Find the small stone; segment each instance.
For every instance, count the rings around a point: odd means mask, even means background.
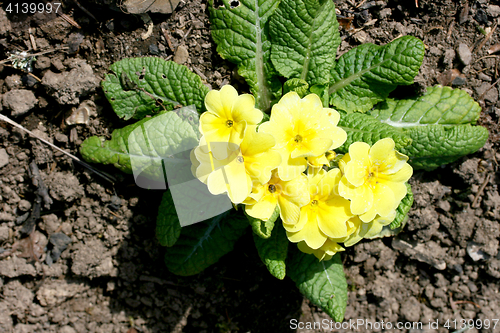
[[[5,78],[5,83],[8,89],[10,90],[14,89],[19,88],[22,86],[21,76],[14,74],[16,75],[12,75]]]
[[[23,199],[19,201],[18,206],[20,210],[24,212],[25,212],[32,208],[30,207],[32,206],[30,202],[24,199]]]
[[[480,7],[477,11],[475,16],[474,17],[474,18],[478,23],[483,24],[488,24],[488,17],[485,11],[481,8]]]
[[[20,116],[25,114],[35,107],[38,102],[34,94],[31,90],[19,89],[14,89],[9,91],[3,95],[3,105],[12,111],[11,116]]]
[[[158,46],[155,44],[150,44],[149,47],[149,52],[154,55],[158,55],[160,52]]]
[[[4,148],[0,149],[0,169],[9,163],[9,156]]]
[[[479,96],[483,96],[484,100],[489,103],[491,104],[495,104],[498,100],[499,96],[498,95],[498,91],[495,87],[491,88],[491,84],[487,83],[488,82],[483,82],[480,86],[475,88],[476,92]]]
[[[18,160],[23,161],[21,160],[26,160],[28,157],[26,153],[24,152],[19,153],[17,156],[16,156]]]
[[[478,72],[477,78],[484,81],[491,82],[492,80],[493,79],[489,76],[481,72],[479,74]]]
[[[177,49],[173,59],[174,61],[175,62],[179,64],[183,64],[187,61],[189,57],[189,53],[187,47],[184,45],[180,45]]]
[[[391,16],[392,14],[392,9],[390,8],[383,8],[379,13],[379,17],[382,21],[383,20]]]
[[[40,70],[44,70],[50,67],[51,63],[50,57],[42,56],[41,57],[37,57],[37,59],[35,63],[35,68]]]
[[[366,42],[368,36],[366,32],[362,30],[360,31],[359,31],[353,36],[357,43],[362,44]]]
[[[468,65],[471,63],[472,59],[472,54],[469,48],[466,44],[462,43],[460,43],[457,49],[457,51],[459,58],[464,65]]]
[[[499,16],[500,16],[500,6],[496,5],[488,5],[488,11],[489,15],[490,15],[495,18]]]
[[[55,136],[54,135],[56,141],[63,143],[67,143],[68,141],[68,136],[64,134],[60,133],[56,133]]]
[[[9,239],[9,230],[10,228],[6,226],[0,226],[0,243],[5,241]]]

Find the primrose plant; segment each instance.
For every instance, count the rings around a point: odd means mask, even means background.
[[[156,231],[159,242],[166,247],[165,263],[170,271],[179,275],[196,275],[228,253],[250,225],[258,254],[270,273],[278,279],[288,276],[295,281],[300,291],[337,321],[343,321],[347,298],[347,285],[339,253],[363,239],[395,235],[405,225],[413,197],[408,181],[415,169],[431,170],[475,151],[484,145],[489,135],[485,128],[474,125],[482,109],[466,92],[440,86],[430,87],[424,95],[407,99],[388,98],[397,85],[411,85],[422,63],[424,52],[423,42],[411,36],[403,36],[383,46],[368,44],[358,46],[336,59],[336,52],[340,39],[333,0],[245,0],[235,1],[223,0],[221,6],[210,5],[212,35],[220,55],[238,66],[238,71],[248,84],[251,94],[241,94],[229,84],[211,92],[187,67],[152,57],[124,59],[114,64],[101,86],[118,117],[139,119],[136,123],[114,131],[111,140],[91,136],[81,145],[81,153],[87,161],[114,165],[122,171],[133,174],[139,187],[165,190],[158,214]]]

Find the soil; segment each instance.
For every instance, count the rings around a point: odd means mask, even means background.
[[[161,192],[138,189],[130,175],[121,174],[111,167],[97,167],[119,178],[114,187],[64,156],[10,125],[0,122],[0,255],[17,246],[18,251],[0,260],[0,332],[258,332],[330,332],[329,328],[308,329],[307,324],[317,324],[330,318],[303,297],[289,278],[279,282],[269,274],[256,253],[250,232],[239,241],[234,251],[200,274],[192,277],[178,277],[168,272],[163,263],[163,249],[155,239],[155,220]],[[490,139],[478,152],[431,172],[416,171],[411,181],[415,199],[405,230],[396,237],[365,241],[343,253],[349,290],[346,321],[362,319],[373,322],[423,322],[423,327],[387,331],[412,332],[447,332],[460,328],[460,319],[492,322],[500,316],[500,260],[499,127],[500,109],[498,83],[500,54],[487,51],[500,42],[497,25],[500,21],[500,8],[495,1],[407,0],[369,1],[335,1],[342,16],[355,18],[342,20],[340,54],[361,43],[384,44],[402,35],[412,35],[422,39],[426,46],[425,60],[414,85],[397,89],[392,96],[403,97],[420,93],[427,87],[440,83],[463,89],[480,102],[483,110],[479,123],[490,131]],[[37,57],[31,74],[4,64],[0,66],[0,110],[40,136],[75,155],[84,139],[92,135],[109,136],[112,130],[127,125],[114,114],[99,85],[112,63],[126,57],[153,55],[183,63],[202,77],[205,83],[215,89],[229,82],[243,92],[249,89],[236,73],[235,66],[219,57],[210,36],[207,0],[182,1],[172,14],[149,14],[155,26],[152,33],[145,41],[146,26],[138,16],[123,13],[112,0],[80,0],[79,4],[95,16],[90,16],[73,1],[64,2],[61,9],[82,28],[74,27],[61,17],[7,15],[5,11],[9,1],[0,2],[0,58],[6,60],[9,52],[26,50],[30,53],[51,51]],[[41,199],[28,166],[34,161],[48,190]],[[84,107],[90,114],[85,124],[67,125],[65,118]],[[26,238],[30,214],[41,206],[41,217]],[[467,332],[500,332],[500,322],[495,329],[473,328]],[[295,319],[305,327],[295,329],[290,323]],[[357,332],[383,331],[363,326]],[[437,330],[427,324],[436,320],[440,322]],[[330,330],[337,332],[356,331],[348,328]],[[166,40],[161,28],[165,27],[170,41]],[[443,326],[448,319],[451,326],[450,331]]]

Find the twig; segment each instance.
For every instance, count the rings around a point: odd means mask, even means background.
[[[161,27],[161,30],[167,42],[169,49],[173,52],[175,52],[175,50],[170,39],[170,37],[168,31],[163,27]]]
[[[486,36],[484,39],[479,45],[476,49],[475,52],[479,51],[486,43],[491,37],[495,31],[497,27],[498,24],[496,23],[494,27],[491,30]]]
[[[367,0],[365,0],[361,1],[357,6],[356,4],[355,8],[358,8],[363,5],[366,1]]]
[[[484,56],[480,58],[479,58],[473,62],[475,63],[481,60],[488,58],[496,58],[500,57],[500,56],[496,55],[486,55],[488,56]]]
[[[85,12],[86,14],[92,18],[97,22],[98,22],[98,21],[92,13],[91,13],[85,8],[76,0],[73,0],[81,10]]]
[[[471,206],[473,208],[478,208],[477,203],[485,188],[489,182],[491,174],[489,173],[488,173],[485,178],[475,197]]]
[[[72,25],[79,29],[81,29],[81,26],[70,17],[67,15],[63,13],[56,12],[59,16]]]
[[[30,26],[29,31],[29,36],[32,48],[35,51],[37,51],[37,47],[35,38],[34,37],[32,32],[32,28]]]
[[[4,115],[0,114],[0,119],[24,131],[46,144],[66,155],[83,166],[87,168],[104,179],[113,184],[116,180],[112,176],[97,170],[85,162],[81,160],[77,157],[71,154],[38,136],[21,125],[15,122]]]
[[[32,73],[28,73],[28,75],[33,77],[34,78],[39,82],[42,82],[42,80],[33,74]]]

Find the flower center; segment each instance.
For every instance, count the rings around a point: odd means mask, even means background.
[[[268,187],[269,192],[272,193],[276,192],[276,186],[272,184],[271,183]]]
[[[318,202],[317,200],[313,200],[311,203],[311,205],[315,206],[319,203]]]
[[[244,158],[242,156],[238,156],[236,160],[237,160],[238,163],[243,163],[244,162]]]
[[[229,128],[231,128],[233,125],[233,121],[231,120],[227,120],[226,122],[226,126]]]
[[[296,135],[294,139],[294,142],[297,143],[301,143],[303,138],[301,137],[303,136],[297,135]]]

